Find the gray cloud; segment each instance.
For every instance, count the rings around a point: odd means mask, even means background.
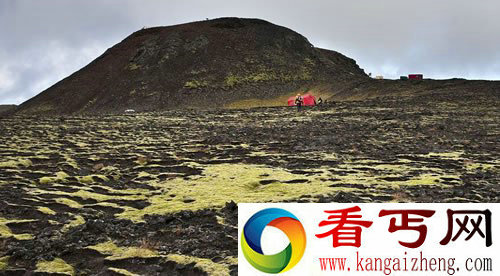
[[[500,79],[500,35],[500,18],[494,13],[500,9],[500,2],[493,0],[472,1],[464,0],[424,0],[416,1],[386,0],[382,1],[364,0],[351,1],[329,0],[298,1],[282,0],[227,1],[219,0],[150,1],[130,0],[94,0],[78,1],[56,0],[1,0],[0,8],[0,103],[19,103],[35,95],[88,63],[132,32],[145,26],[171,25],[209,18],[232,16],[261,18],[294,30],[304,35],[316,46],[336,50],[355,59],[366,72],[393,78],[413,72],[424,73],[426,77],[439,78],[462,77],[472,79]]]

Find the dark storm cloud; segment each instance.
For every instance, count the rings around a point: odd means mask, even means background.
[[[145,26],[169,25],[224,16],[261,18],[297,31],[307,37],[315,46],[336,50],[355,59],[366,72],[393,78],[413,72],[424,73],[427,77],[440,78],[460,77],[474,79],[500,79],[500,34],[500,21],[496,13],[500,8],[500,2],[495,0],[470,1],[460,0],[430,0],[408,1],[395,0],[377,1],[370,0],[344,1],[331,0],[318,1],[263,0],[251,1],[194,0],[174,1],[97,0],[76,1],[59,0],[0,0],[0,103],[19,103],[33,96],[85,65],[132,32]]]

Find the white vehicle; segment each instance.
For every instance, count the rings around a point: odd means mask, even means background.
[[[128,113],[134,113],[137,112],[133,109],[127,109],[123,112]]]

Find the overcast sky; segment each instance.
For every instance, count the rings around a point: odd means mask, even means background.
[[[355,59],[366,72],[393,78],[410,73],[423,73],[426,77],[437,78],[500,79],[500,0],[420,0],[416,1],[394,0],[301,0],[255,0],[249,1],[219,0],[166,0],[162,1],[130,0],[0,0],[0,104],[18,104],[37,94],[85,65],[131,33],[143,27],[170,25],[212,18],[233,16],[259,18],[290,28],[306,36],[314,46],[335,50]]]

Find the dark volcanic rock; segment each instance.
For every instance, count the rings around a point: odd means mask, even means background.
[[[14,112],[17,107],[17,105],[0,105],[0,116],[5,116],[10,114]]]

